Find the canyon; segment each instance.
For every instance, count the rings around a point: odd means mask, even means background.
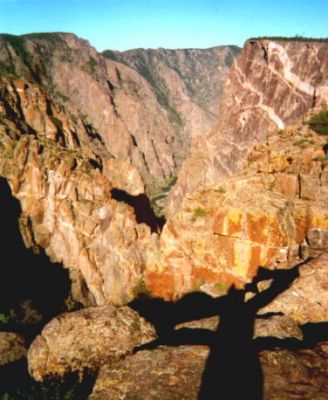
[[[324,333],[328,319],[328,206],[328,181],[327,136],[318,131],[312,121],[325,111],[328,103],[328,46],[325,41],[249,39],[242,50],[235,46],[223,46],[206,49],[167,50],[137,49],[124,52],[106,51],[99,53],[84,40],[71,33],[17,35],[0,35],[0,174],[8,182],[12,196],[20,202],[19,228],[25,245],[36,253],[43,252],[54,263],[62,264],[69,274],[71,311],[61,315],[57,309],[31,338],[27,355],[30,374],[37,380],[88,370],[99,372],[90,399],[144,399],[147,392],[151,399],[195,399],[200,388],[206,359],[214,350],[213,340],[217,327],[225,326],[223,313],[232,312],[237,303],[229,303],[235,291],[244,296],[243,305],[259,304],[244,325],[255,323],[254,341],[267,344],[257,350],[264,374],[264,398],[323,399],[327,386],[327,337]],[[22,336],[4,338],[4,349],[17,346],[17,360],[25,355]],[[283,376],[289,365],[297,365],[299,380],[309,387],[303,389],[292,376]],[[276,290],[270,302],[256,301],[271,288]],[[315,380],[305,365],[308,358],[317,370]],[[248,367],[246,361],[236,373],[239,379]],[[178,311],[194,320],[190,328],[187,317],[173,317]],[[234,347],[239,338],[231,332],[230,347]],[[74,348],[78,335],[85,336],[80,347]],[[152,369],[163,378],[155,382]],[[293,382],[293,392],[282,382]],[[273,346],[271,337],[284,341]],[[154,342],[154,348],[141,347]],[[275,289],[275,278],[282,285]],[[180,322],[186,325],[173,329]],[[164,321],[170,315],[173,322]]]

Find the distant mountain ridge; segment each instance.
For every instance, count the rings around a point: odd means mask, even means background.
[[[86,41],[73,34],[72,33],[36,33],[19,36],[4,34],[0,35],[0,73],[11,78],[22,78],[39,85],[56,101],[60,103],[75,118],[82,117],[86,124],[92,126],[104,143],[107,150],[114,158],[128,161],[137,168],[149,193],[168,179],[176,175],[188,151],[192,137],[213,129],[217,117],[219,99],[227,72],[233,60],[240,51],[236,46],[221,46],[210,49],[198,50],[133,50],[121,53],[109,51],[100,54]]]
[[[166,49],[162,48],[154,49],[135,49],[122,52],[114,51],[104,51],[102,54],[106,57],[130,66],[141,74],[153,87],[158,94],[159,100],[161,95],[165,96],[165,87],[170,84],[166,81],[157,80],[162,67],[167,67],[176,72],[186,85],[187,92],[191,99],[210,114],[209,118],[216,118],[218,113],[218,98],[222,92],[225,76],[222,72],[223,69],[230,68],[234,59],[240,52],[240,48],[236,46],[218,46],[205,49]],[[167,101],[170,99],[162,99],[162,101]]]

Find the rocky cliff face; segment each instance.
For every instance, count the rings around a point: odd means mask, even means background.
[[[122,52],[104,51],[103,56],[121,62],[133,68],[148,81],[158,100],[162,105],[166,106],[172,120],[176,119],[179,115],[183,116],[186,131],[190,133],[192,137],[209,132],[217,120],[219,99],[222,92],[227,73],[235,58],[241,52],[237,46],[220,46],[207,49],[181,49],[177,50],[159,49],[138,49]],[[202,119],[196,122],[198,113]]]
[[[106,282],[112,281],[109,291],[114,302],[125,301],[134,296],[134,288],[139,284],[143,261],[143,251],[139,244],[146,243],[150,236],[150,228],[144,224],[138,224],[133,209],[126,204],[112,199],[111,190],[118,187],[132,194],[143,193],[143,183],[137,171],[128,161],[124,163],[113,159],[94,131],[80,120],[73,122],[65,112],[48,99],[38,87],[24,81],[9,82],[5,79],[1,82],[0,95],[0,106],[2,118],[0,130],[1,143],[0,174],[9,180],[13,195],[21,202],[22,214],[20,220],[21,230],[27,247],[43,247],[52,260],[62,262],[70,269],[74,296],[83,303],[100,304],[105,301],[103,283],[95,264],[101,263]],[[92,246],[97,254],[94,259],[90,253]],[[128,282],[128,292],[122,287]],[[122,266],[127,256],[126,269]],[[117,265],[114,269],[108,264]]]
[[[305,115],[307,111],[314,107],[320,107],[328,102],[328,93],[327,89],[328,69],[327,59],[328,48],[327,43],[313,42],[265,40],[250,40],[245,43],[243,51],[231,68],[224,90],[220,105],[220,112],[216,129],[207,137],[195,139],[191,149],[191,153],[180,172],[178,182],[172,195],[170,207],[172,211],[179,208],[182,198],[186,197],[199,187],[219,183],[222,177],[227,177],[241,169],[253,144],[259,142],[265,142],[268,133],[276,129],[282,129],[287,125],[296,121]]]
[[[92,126],[102,139],[108,152],[117,159],[126,160],[135,165],[142,177],[149,193],[167,178],[176,175],[189,147],[190,140],[193,135],[211,130],[217,113],[217,104],[221,86],[233,58],[238,52],[238,48],[230,46],[205,50],[195,50],[182,57],[183,52],[158,50],[115,54],[116,61],[107,57],[113,52],[104,52],[105,58],[85,41],[71,34],[34,34],[22,36],[1,35],[0,40],[0,68],[2,72],[15,77],[19,76],[41,85],[75,117],[83,117],[86,124]],[[214,94],[206,102],[203,98],[208,91]],[[209,66],[202,58],[212,60]],[[202,69],[202,76],[198,74],[199,68],[198,63]],[[164,54],[168,62],[163,63]]]
[[[309,248],[325,249],[328,225],[327,206],[327,161],[325,155],[326,138],[314,132],[306,125],[285,130],[269,136],[267,144],[258,145],[250,154],[247,168],[241,173],[220,183],[200,190],[182,203],[182,210],[169,219],[161,233],[152,232],[155,226],[138,216],[138,204],[130,206],[112,194],[119,188],[123,193],[133,193],[136,199],[143,191],[143,184],[138,172],[131,164],[111,158],[102,141],[80,120],[72,122],[64,111],[48,100],[39,88],[23,81],[5,82],[1,86],[1,108],[2,114],[0,172],[9,182],[13,193],[20,201],[22,207],[21,228],[27,247],[44,247],[53,261],[63,262],[70,270],[75,298],[85,304],[103,304],[109,301],[117,303],[130,301],[138,292],[146,290],[153,295],[167,299],[176,299],[188,292],[200,289],[216,295],[224,294],[232,284],[241,287],[255,276],[260,265],[270,268],[276,266],[285,267],[297,259],[303,240],[307,239]]]
[[[309,117],[317,113],[327,100],[327,44],[294,42],[249,41],[237,62],[233,64],[225,90],[217,129],[201,138],[190,128],[188,137],[195,136],[190,156],[185,162],[172,196],[166,223],[161,232],[160,223],[152,213],[145,190],[151,191],[153,181],[173,174],[185,149],[180,143],[188,136],[173,116],[187,117],[187,104],[193,109],[191,126],[195,126],[211,113],[212,97],[206,102],[198,86],[207,74],[191,84],[186,61],[190,57],[198,67],[201,63],[194,50],[176,52],[177,61],[162,59],[170,52],[134,51],[124,54],[110,53],[111,59],[105,59],[83,41],[72,35],[40,35],[22,38],[3,36],[0,51],[0,175],[7,179],[13,194],[21,204],[20,228],[26,245],[37,251],[42,247],[53,261],[61,262],[69,269],[73,297],[84,305],[98,306],[57,317],[45,327],[28,351],[30,372],[38,379],[86,369],[101,369],[91,399],[119,398],[196,398],[208,351],[204,344],[214,352],[219,340],[225,339],[222,348],[226,357],[218,357],[223,386],[228,392],[238,379],[244,389],[255,376],[247,361],[247,350],[254,351],[253,340],[262,345],[252,354],[263,367],[265,397],[323,399],[327,391],[327,311],[328,191],[327,120],[320,131],[315,131]],[[9,334],[1,337],[6,363],[24,356],[26,349],[22,337]],[[113,306],[131,301],[142,294],[150,304],[149,321],[155,324],[154,329],[127,306]],[[161,344],[184,344],[184,339],[196,346],[153,348]],[[137,300],[132,306],[146,318],[147,308],[141,309]],[[143,65],[150,65],[153,76],[147,80]],[[154,339],[153,347],[136,347]],[[311,255],[316,259],[296,266]],[[194,318],[213,317],[200,322],[190,320]],[[231,372],[222,361],[232,362]]]
[[[307,248],[311,241],[310,236],[317,235],[318,243],[309,247],[325,249],[327,245],[321,241],[320,235],[328,236],[328,183],[327,179],[328,163],[326,155],[326,138],[314,132],[304,124],[269,134],[266,143],[256,145],[249,155],[244,169],[238,174],[189,194],[180,205],[180,210],[169,217],[160,237],[158,252],[150,255],[149,269],[146,273],[146,282],[151,291],[159,297],[176,298],[190,291],[200,289],[215,295],[223,295],[232,284],[240,288],[257,274],[259,266],[270,268],[284,268],[296,262],[299,256],[307,257],[307,250],[301,248],[302,242]]]
[[[12,76],[27,65],[22,62],[2,79],[0,96],[1,116],[1,154],[0,172],[10,183],[14,196],[19,199],[22,207],[21,228],[27,247],[43,247],[52,260],[62,262],[70,271],[75,298],[85,304],[123,303],[131,300],[141,291],[167,299],[176,299],[191,291],[200,289],[214,295],[224,295],[232,284],[242,287],[256,275],[259,266],[284,268],[303,257],[307,248],[325,249],[327,230],[327,167],[325,138],[311,130],[306,124],[264,135],[267,141],[254,148],[244,163],[245,169],[237,175],[217,182],[215,176],[223,177],[215,161],[220,154],[208,146],[230,135],[232,144],[225,147],[228,157],[237,157],[240,164],[246,155],[232,152],[238,140],[246,153],[262,129],[253,120],[268,111],[265,105],[258,112],[260,97],[269,100],[267,90],[277,89],[272,96],[286,92],[281,101],[291,105],[284,119],[295,118],[312,106],[309,95],[299,102],[301,94],[281,74],[287,71],[277,62],[274,66],[280,74],[270,71],[270,62],[282,54],[282,47],[291,54],[298,49],[309,49],[298,55],[314,63],[313,76],[303,78],[317,83],[316,105],[323,104],[326,94],[322,85],[326,72],[325,44],[312,45],[264,42],[271,53],[269,64],[263,63],[262,44],[247,43],[244,53],[232,69],[225,96],[237,102],[234,109],[246,104],[251,85],[261,85],[266,76],[267,82],[250,102],[244,142],[240,132],[223,128],[228,116],[219,117],[222,134],[212,133],[201,150],[207,158],[196,159],[197,146],[186,163],[174,194],[188,193],[180,203],[178,212],[171,212],[162,232],[156,229],[157,221],[145,217],[151,210],[144,194],[144,178],[128,156],[119,156],[114,147],[121,145],[117,136],[120,125],[113,125],[113,136],[106,137],[75,112],[72,100],[78,93],[76,88],[70,92],[72,97],[65,108],[56,96],[48,96],[44,83],[34,84]],[[85,91],[101,98],[98,84],[102,77],[96,71],[94,80],[81,68],[82,56],[71,79],[65,70],[71,63],[59,63],[60,57],[53,57],[52,69],[55,76],[58,67],[61,72],[61,87],[69,90],[81,80],[91,79]],[[189,164],[193,183],[204,175],[199,163],[205,160],[204,171],[215,171],[194,192],[184,179]],[[71,35],[60,37],[60,52],[63,46],[81,49],[80,40]],[[124,72],[137,73],[123,65],[120,73],[112,71],[122,86],[132,83]],[[243,63],[249,60],[264,77],[255,79]],[[241,88],[241,80],[231,81],[243,64],[245,81]],[[264,117],[263,130],[270,130],[272,121]],[[107,61],[99,58],[100,68],[108,70]],[[33,58],[28,61],[35,69],[38,64]],[[280,113],[277,107],[274,101],[270,107]],[[317,52],[318,58],[311,57],[311,51]],[[46,79],[46,73],[41,74],[39,80]],[[95,57],[95,52],[82,42]],[[120,104],[117,91],[115,104]],[[110,68],[116,66],[115,62],[110,61]],[[293,107],[300,111],[292,113]]]

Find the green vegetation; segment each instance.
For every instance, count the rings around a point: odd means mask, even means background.
[[[58,100],[65,102],[66,102],[70,99],[68,97],[63,94],[58,90],[56,85],[51,81],[50,82],[45,88],[50,95],[51,95]]]
[[[221,186],[214,190],[215,192],[220,193],[222,194],[226,192],[226,190]]]
[[[248,39],[248,41],[261,40],[267,40],[286,41],[290,41],[309,42],[319,42],[328,43],[328,38],[316,38],[304,37],[300,35],[296,35],[292,37],[271,36],[267,36],[253,37]]]
[[[194,211],[193,215],[193,219],[195,219],[199,217],[203,217],[207,215],[207,214],[206,210],[200,207],[197,207]]]
[[[26,49],[25,44],[25,38],[21,36],[17,36],[8,34],[0,34],[0,40],[1,40],[9,44],[14,50],[17,55],[17,56],[21,57],[22,61],[27,65],[29,65],[30,64],[32,60],[31,56]]]
[[[57,44],[64,41],[63,40],[62,37],[60,33],[40,33],[36,32],[38,33],[33,33],[22,35],[21,37],[32,40],[42,40],[50,42],[54,44]]]
[[[225,284],[221,283],[216,283],[215,286],[216,289],[221,292],[225,292],[227,290],[227,286]]]
[[[92,388],[93,377],[90,375],[85,374],[83,381],[81,382],[77,374],[72,374],[63,379],[56,379],[50,380],[40,383],[36,382],[31,378],[24,376],[24,380],[23,384],[15,386],[15,389],[9,390],[4,393],[0,393],[0,400],[79,400],[86,399]],[[22,381],[22,374],[26,375],[26,371],[18,371],[20,376],[19,383]]]
[[[293,145],[296,146],[303,148],[307,147],[310,144],[314,144],[314,141],[310,139],[302,138],[304,139],[295,140],[297,141],[293,142]]]
[[[119,57],[117,52],[110,50],[105,50],[102,54],[105,58],[110,59],[117,62],[122,62]]]
[[[13,64],[7,64],[1,61],[0,62],[0,75],[4,75],[10,78],[16,79],[20,76],[16,73],[15,68]]]
[[[310,128],[321,135],[328,135],[328,109],[323,109],[318,113],[312,116],[307,122],[309,124]]]
[[[99,65],[98,61],[96,60],[92,57],[91,56],[88,63],[88,67],[92,75],[94,75],[96,73],[98,65]]]
[[[150,296],[150,293],[146,286],[146,285],[143,279],[141,279],[138,283],[134,289],[134,292],[135,296],[142,295],[146,296],[146,297]]]
[[[176,183],[177,179],[177,177],[173,175],[174,176],[171,176],[165,179],[163,183],[164,183],[163,190],[170,190],[171,187]]]
[[[160,217],[164,215],[164,213],[165,203],[171,188],[173,187],[177,180],[177,177],[173,175],[169,177],[164,180],[160,187],[154,188],[152,190],[150,195],[151,201],[150,201],[152,209],[153,209],[156,216]]]
[[[315,157],[314,160],[314,161],[318,161],[322,163],[326,162],[327,160],[328,162],[328,153],[327,155],[319,156]]]
[[[3,325],[9,324],[8,323],[10,319],[10,316],[9,316],[4,313],[0,313],[0,326]]]

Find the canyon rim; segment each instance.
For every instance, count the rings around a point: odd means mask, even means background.
[[[40,33],[19,36],[0,34],[0,173],[2,179],[3,219],[11,208],[22,239],[20,244],[2,228],[3,249],[30,248],[29,259],[43,257],[45,268],[55,268],[63,274],[57,286],[69,285],[58,306],[43,310],[38,304],[54,302],[52,290],[46,290],[35,300],[18,295],[15,304],[1,304],[3,364],[7,366],[27,357],[29,373],[37,382],[77,373],[82,381],[89,372],[94,378],[88,393],[90,399],[196,399],[201,386],[203,369],[219,322],[214,310],[227,300],[226,312],[234,290],[243,295],[243,306],[254,304],[267,292],[276,291],[270,302],[263,302],[250,319],[254,322],[254,343],[265,343],[256,353],[262,366],[264,399],[324,399],[328,389],[328,294],[328,140],[328,40],[293,38],[257,38],[246,40],[244,47],[222,46],[205,49],[165,50],[139,49],[122,52],[108,50],[98,53],[87,41],[69,33]],[[204,329],[209,338],[207,343],[179,342],[174,336],[189,329],[189,335]],[[32,266],[18,265],[7,284],[4,278],[4,294],[15,290],[16,281]],[[157,342],[154,348],[142,347]],[[173,329],[180,322],[187,325]],[[197,311],[203,301],[205,309]]]

